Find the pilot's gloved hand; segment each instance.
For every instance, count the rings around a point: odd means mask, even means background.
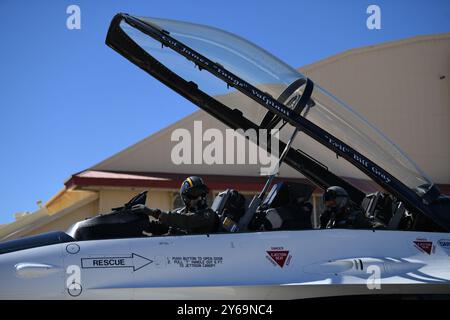
[[[148,211],[146,213],[151,216],[157,219],[158,219],[161,213],[161,210],[160,209],[148,208],[147,209]]]

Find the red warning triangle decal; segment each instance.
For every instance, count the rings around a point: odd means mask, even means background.
[[[430,241],[417,240],[413,242],[419,249],[430,255],[432,251],[432,242]]]
[[[276,262],[282,269],[284,265],[289,254],[289,251],[267,251],[268,254],[272,259],[275,263]]]

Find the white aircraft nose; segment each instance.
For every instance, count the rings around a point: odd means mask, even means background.
[[[62,252],[63,244],[50,245],[8,252],[0,254],[0,299],[46,299],[65,298],[61,293],[66,292],[66,274]]]

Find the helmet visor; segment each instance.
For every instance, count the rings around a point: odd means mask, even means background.
[[[185,193],[185,197],[191,200],[193,200],[205,195],[209,192],[208,191],[205,187],[193,187],[195,188],[191,188]]]
[[[324,202],[335,200],[337,196],[336,192],[333,190],[328,190],[328,191],[324,193],[323,198]]]

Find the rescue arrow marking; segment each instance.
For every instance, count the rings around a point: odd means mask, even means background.
[[[105,257],[85,258],[81,258],[81,264],[82,268],[87,269],[92,269],[117,268],[133,268],[133,271],[136,271],[152,263],[154,261],[134,253],[132,253],[131,256],[121,256]]]

